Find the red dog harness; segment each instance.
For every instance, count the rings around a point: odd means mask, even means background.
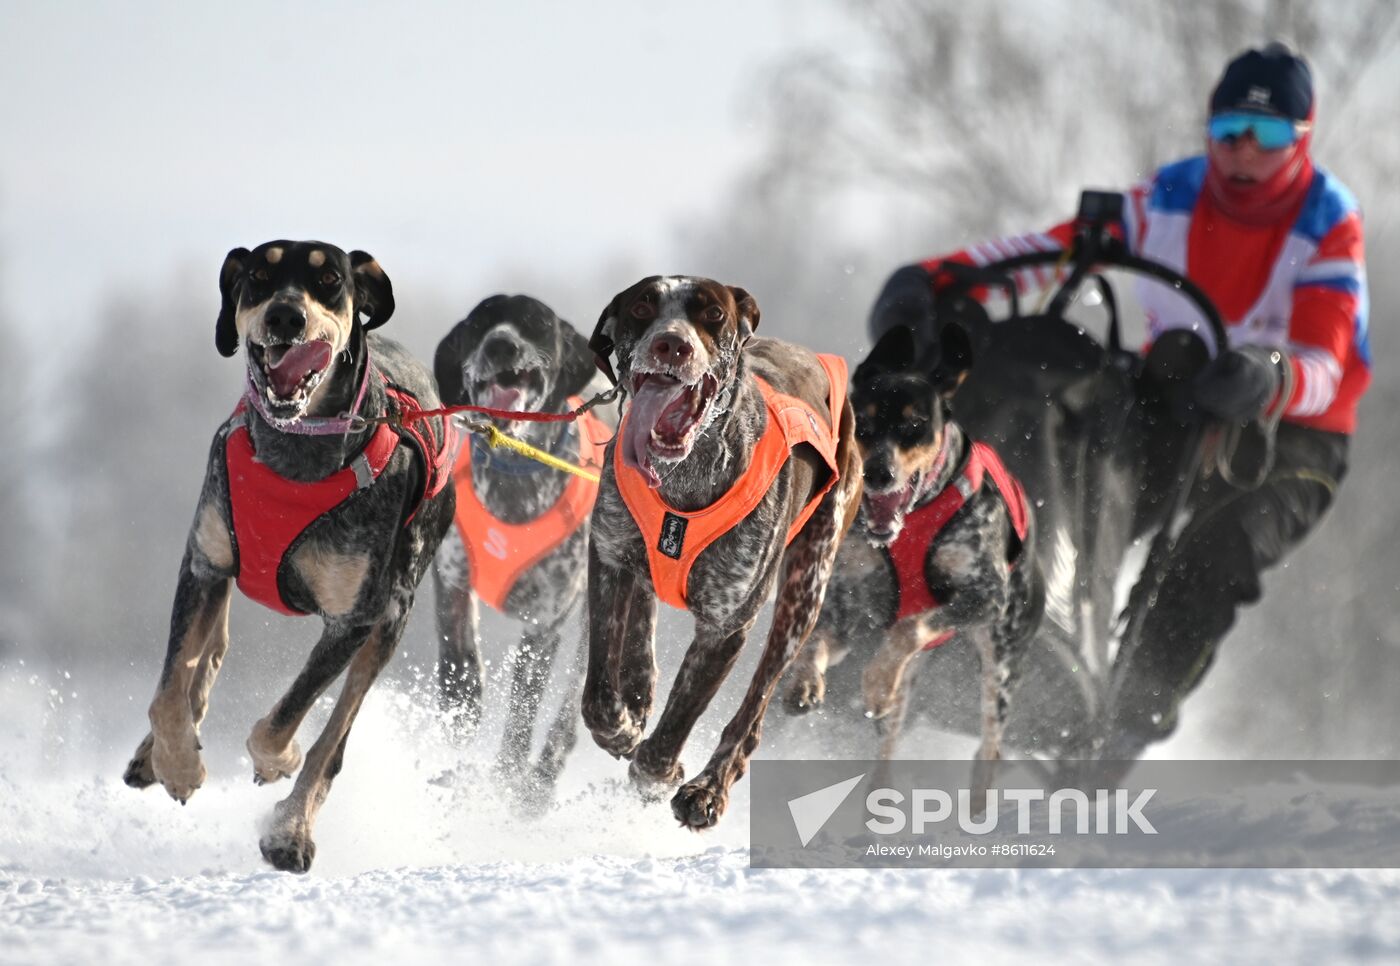
[[[468,556],[473,589],[487,605],[502,612],[508,595],[521,575],[558,548],[590,516],[596,497],[599,483],[572,475],[556,503],[537,518],[518,524],[503,522],[489,512],[476,495],[472,479],[471,445],[462,446],[453,473],[457,494],[455,521]],[[580,462],[601,467],[606,439],[612,430],[594,415],[586,412],[577,420]],[[571,397],[568,404],[573,410],[583,405],[583,399]]]
[[[784,543],[790,543],[817,508],[818,504],[840,477],[836,457],[837,439],[829,418],[798,397],[777,392],[763,378],[755,377],[767,408],[768,418],[764,433],[756,443],[749,466],[726,494],[709,506],[696,512],[683,512],[670,507],[636,469],[615,458],[613,467],[620,494],[642,533],[647,547],[649,567],[657,596],[671,606],[686,610],[688,580],[691,568],[702,551],[748,516],[766,495],[794,447],[802,443],[810,444],[819,452],[831,471],[825,485],[806,503],[789,529]],[[829,379],[829,411],[838,421],[846,396],[847,370],[844,358],[819,353],[818,357]],[[627,415],[617,435],[623,437]]]
[[[308,527],[362,490],[370,488],[385,469],[399,443],[406,441],[417,448],[425,463],[425,487],[404,525],[412,519],[423,502],[440,492],[450,478],[449,466],[455,431],[448,419],[439,435],[425,419],[398,430],[381,423],[365,447],[348,466],[320,480],[305,482],[286,479],[257,460],[246,424],[246,401],[241,401],[233,414],[238,423],[226,439],[229,501],[235,540],[234,551],[238,587],[247,597],[283,614],[297,616],[307,613],[286,603],[280,572]],[[393,385],[380,373],[391,408],[401,415],[423,409],[412,393]]]
[[[1018,480],[1008,471],[995,451],[982,442],[973,442],[963,467],[934,499],[908,514],[902,531],[887,550],[896,572],[899,597],[896,621],[932,610],[941,605],[928,585],[925,563],[929,549],[952,518],[980,489],[986,474],[991,476],[1007,508],[1013,528],[1019,540],[1024,543],[1028,531],[1029,509],[1025,493]],[[955,631],[947,631],[924,645],[925,650],[939,646],[953,637]],[[1014,566],[1019,555],[1019,550],[1011,555],[1009,562]]]

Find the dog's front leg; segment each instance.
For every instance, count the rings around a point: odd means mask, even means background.
[[[582,683],[582,667],[581,654],[575,652],[569,660],[566,676],[565,694],[546,735],[539,760],[534,769],[536,799],[542,804],[552,797],[553,789],[567,757],[577,742],[577,724],[580,717],[580,695]],[[583,642],[580,638],[580,651]]]
[[[443,540],[433,562],[435,613],[439,644],[437,671],[440,707],[449,716],[451,725],[465,736],[479,723],[482,703],[482,676],[478,634],[478,601],[471,585],[470,565],[460,537],[453,528]]]
[[[253,762],[255,783],[262,785],[292,776],[302,764],[302,753],[294,737],[304,718],[316,701],[343,671],[363,644],[370,632],[370,627],[333,623],[328,623],[299,675],[269,713],[255,724],[246,742],[246,747]]]
[[[908,672],[908,664],[920,651],[926,642],[953,628],[938,619],[941,612],[935,611],[930,615],[915,615],[899,621],[890,630],[863,670],[862,677],[862,691],[867,716],[878,721],[894,713],[898,709],[902,684]]]
[[[781,563],[782,573],[769,634],[752,681],[736,714],[726,726],[717,749],[702,772],[679,789],[672,800],[672,811],[681,824],[696,829],[712,827],[727,808],[729,789],[746,771],[748,762],[758,745],[763,716],[784,672],[798,654],[817,621],[831,576],[843,526],[840,507],[845,506],[842,488],[832,490],[786,549]]]
[[[157,691],[148,712],[152,732],[141,744],[126,770],[125,781],[138,788],[158,780],[172,797],[184,804],[205,779],[206,773],[199,753],[198,726],[203,717],[209,688],[227,644],[227,620],[232,581],[226,577],[209,578],[198,575],[191,565],[191,552],[187,552],[181,568],[173,609],[168,650]]]
[[[981,739],[973,768],[971,802],[974,814],[981,814],[984,809],[988,790],[994,781],[996,765],[1001,757],[1001,746],[1008,714],[1011,668],[1006,648],[998,646],[997,635],[991,627],[982,627],[972,635],[976,642],[980,659],[981,705]]]
[[[308,871],[316,854],[312,834],[317,814],[342,766],[349,732],[366,694],[396,648],[411,606],[411,600],[401,607],[391,606],[392,613],[370,628],[358,628],[358,634],[343,639],[352,644],[356,644],[344,686],[324,730],[307,753],[306,760],[291,793],[275,807],[272,826],[260,841],[260,849],[265,859],[278,870],[302,873]]]
[[[656,597],[632,571],[603,564],[590,534],[588,585],[588,617],[589,639],[587,667],[581,713],[596,743],[615,757],[630,757],[641,738],[654,696],[656,669],[653,645],[656,615]]]
[[[824,703],[825,689],[825,674],[830,662],[829,629],[819,624],[793,664],[788,676],[789,683],[784,696],[783,706],[791,714],[804,714],[819,707]]]
[[[523,774],[529,763],[535,723],[560,642],[560,627],[554,624],[535,631],[525,631],[517,648],[509,655],[511,690],[503,736],[497,759],[497,769],[510,778]]]
[[[752,626],[751,622],[730,634],[715,629],[697,626],[697,634],[683,660],[663,711],[652,734],[638,746],[629,771],[631,778],[645,797],[652,798],[680,783],[684,775],[679,758],[689,734],[732,669]]]

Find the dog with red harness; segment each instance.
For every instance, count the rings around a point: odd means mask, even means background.
[[[260,842],[262,854],[277,869],[305,873],[313,862],[315,818],[343,762],[349,730],[370,686],[395,652],[419,584],[453,516],[455,493],[449,484],[455,431],[442,417],[414,418],[439,405],[430,373],[395,343],[369,331],[387,322],[395,307],[390,281],[373,257],[315,241],[275,241],[229,252],[220,274],[222,305],[215,328],[216,347],[226,357],[247,344],[244,399],[215,435],[177,583],[167,654],[149,715],[150,729],[126,769],[125,781],[138,789],[157,783],[183,805],[207,777],[200,755],[199,729],[228,644],[228,614],[234,583],[250,598],[283,614],[320,615],[325,627],[302,673],[246,740],[258,784],[298,775]],[[322,733],[304,759],[294,734],[319,695],[348,667],[346,683]]]
[[[757,303],[746,291],[705,278],[654,275],[619,293],[602,313],[592,343],[603,371],[613,375],[612,354],[617,353],[616,382],[629,396],[617,438],[608,448],[589,540],[589,646],[582,715],[596,742],[614,756],[631,758],[630,775],[645,795],[652,796],[683,782],[680,754],[690,733],[735,662],[763,604],[777,590],[769,635],[748,690],[704,769],[674,793],[671,811],[688,828],[715,825],[758,744],[762,717],[784,671],[799,653],[817,618],[839,544],[860,506],[860,472],[843,359],[753,335],[760,319]],[[657,672],[654,643],[657,598],[694,615],[695,634],[652,734],[643,737],[653,704]]]
[[[482,709],[479,602],[523,625],[519,643],[505,657],[510,696],[496,769],[521,797],[535,805],[546,803],[576,737],[582,663],[569,627],[584,597],[589,519],[596,496],[604,446],[614,433],[617,418],[611,406],[595,406],[571,422],[535,422],[502,418],[493,421],[498,429],[592,475],[590,479],[487,444],[479,433],[472,433],[461,448],[453,472],[457,495],[456,525],[441,544],[433,568],[441,649],[438,676],[443,706],[467,732],[479,719]],[[609,388],[597,370],[586,339],[544,303],[527,295],[494,295],[482,301],[440,341],[433,370],[445,405],[475,405],[503,411],[557,413],[578,409],[586,396]],[[536,723],[562,640],[566,638],[564,696],[545,733],[538,760],[531,762]]]
[[[881,760],[891,760],[908,707],[918,654],[937,647],[975,646],[980,658],[981,740],[974,783],[984,789],[997,759],[1019,662],[1037,627],[1044,607],[1044,592],[1034,553],[1034,514],[1022,488],[989,445],[968,439],[950,413],[949,399],[971,362],[971,345],[960,326],[948,324],[933,358],[918,359],[912,330],[901,327],[887,332],[857,369],[851,388],[864,473],[863,519],[857,534],[842,545],[826,602],[809,645],[791,671],[783,699],[789,712],[804,713],[824,703],[827,668],[855,654],[864,662],[860,701],[866,714],[876,720]]]

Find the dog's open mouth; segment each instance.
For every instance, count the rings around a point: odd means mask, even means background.
[[[631,397],[625,435],[621,442],[624,462],[642,473],[651,487],[658,487],[661,481],[654,462],[679,462],[689,454],[700,431],[706,423],[709,410],[718,390],[718,379],[707,373],[694,383],[686,383],[670,373],[654,371],[633,373],[629,385]]]
[[[333,357],[333,346],[323,339],[292,344],[261,345],[249,342],[249,365],[253,372],[255,387],[262,393],[268,409],[275,417],[295,418],[305,411],[310,396],[323,380]]]
[[[543,371],[535,366],[502,370],[472,383],[471,392],[473,403],[489,408],[511,411],[521,411],[536,404],[544,395],[545,378]]]
[[[905,517],[912,504],[918,486],[920,474],[916,473],[907,482],[903,488],[879,492],[866,489],[862,501],[867,533],[872,542],[883,545],[893,542],[902,530]]]

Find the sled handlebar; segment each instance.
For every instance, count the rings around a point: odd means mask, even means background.
[[[1085,192],[1081,203],[1080,224],[1068,252],[1061,250],[1028,252],[976,267],[949,263],[942,266],[954,279],[957,285],[998,287],[1009,292],[1012,317],[1020,315],[1013,274],[1024,269],[1051,268],[1057,277],[1066,268],[1070,272],[1059,285],[1049,303],[1048,315],[1061,317],[1083,281],[1101,268],[1117,268],[1159,280],[1185,295],[1195,305],[1210,328],[1218,349],[1229,344],[1225,324],[1213,302],[1191,279],[1164,264],[1130,253],[1125,245],[1109,233],[1108,226],[1118,220],[1119,207],[1104,203],[1106,198],[1118,197],[1099,192]],[[1100,291],[1105,294],[1114,325],[1110,332],[1110,347],[1118,348],[1116,301],[1112,298],[1110,285],[1100,279]]]

